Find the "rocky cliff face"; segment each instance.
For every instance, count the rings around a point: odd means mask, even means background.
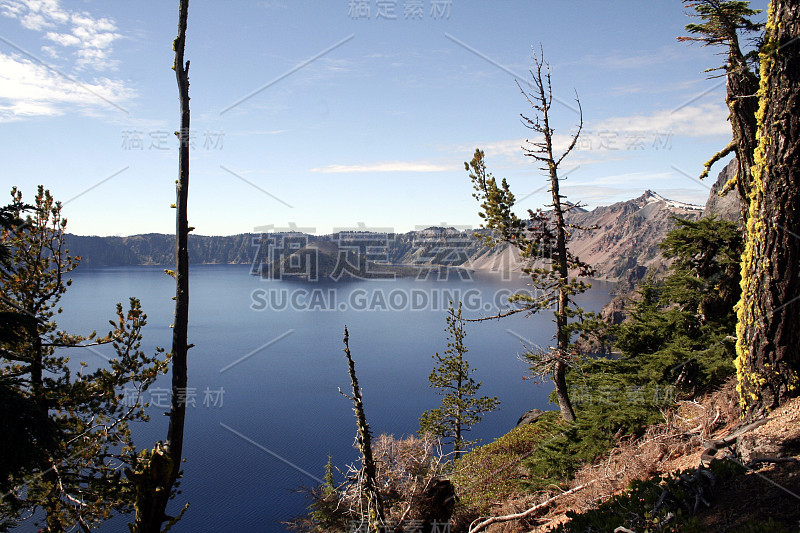
[[[658,254],[640,264],[638,258],[632,269],[627,269],[627,275],[624,268],[619,271],[618,281],[622,282],[617,285],[615,297],[602,308],[601,315],[608,321],[615,324],[622,323],[626,317],[626,305],[637,284],[648,272],[652,272],[656,277],[666,276],[668,264]],[[705,206],[702,213],[702,217],[714,216],[734,222],[740,222],[742,202],[738,193],[735,189],[722,196],[718,195],[728,181],[734,177],[737,170],[737,163],[735,158],[721,171],[711,189]],[[651,248],[648,254],[655,252],[657,254],[659,250]],[[690,216],[695,216],[693,211]]]
[[[69,234],[66,237],[66,245],[71,255],[82,257],[81,265],[90,267],[105,266],[156,265],[170,265],[175,263],[175,241],[173,235],[159,234],[149,234],[118,237],[81,236]],[[248,264],[254,253],[253,238],[249,233],[230,236],[189,236],[189,258],[191,263]]]
[[[723,189],[725,184],[731,179],[735,177],[737,170],[737,160],[733,159],[721,171],[712,187],[703,213],[704,217],[715,215],[723,219],[735,222],[741,221],[741,212],[743,203],[737,190],[731,190],[724,197],[719,194]]]
[[[697,220],[702,214],[702,207],[667,199],[648,189],[638,198],[585,212],[571,212],[567,222],[584,227],[597,226],[596,230],[574,230],[570,246],[574,254],[595,267],[597,276],[614,280],[624,280],[634,273],[639,279],[647,269],[659,267],[663,261],[660,254],[659,244],[674,225],[673,217]]]
[[[653,191],[647,190],[640,197],[608,206],[598,207],[591,211],[577,208],[570,211],[567,216],[567,222],[575,226],[594,229],[573,229],[569,245],[574,254],[594,267],[597,278],[634,283],[643,277],[649,269],[662,270],[664,266],[660,253],[659,244],[674,225],[673,217],[695,220],[702,216],[703,207],[666,199]],[[517,251],[507,245],[494,248],[479,247],[470,254],[464,266],[478,270],[502,271],[507,270],[518,271],[526,264],[520,260]]]

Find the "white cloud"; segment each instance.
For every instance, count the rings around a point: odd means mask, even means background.
[[[45,38],[54,42],[64,47],[77,46],[80,44],[80,40],[77,36],[70,34],[53,32],[49,32],[45,34]]]
[[[649,148],[666,149],[675,137],[686,137],[729,136],[731,132],[727,119],[729,110],[722,104],[710,103],[708,104],[688,105],[676,110],[662,109],[651,113],[614,117],[585,124],[575,147],[574,156],[578,156],[582,152],[611,152]],[[512,139],[479,144],[487,156],[494,155],[510,157],[522,154],[521,146],[526,146],[525,139]],[[561,154],[571,144],[574,131],[566,133],[555,133],[552,139],[555,154]]]
[[[727,122],[728,110],[723,104],[711,103],[707,104],[688,105],[676,110],[659,110],[649,114],[642,114],[610,118],[590,125],[590,131],[603,131],[641,133],[658,132],[691,137],[699,137],[731,134],[730,126]]]
[[[58,116],[73,108],[88,112],[100,108],[110,106],[110,102],[117,104],[133,97],[134,93],[120,82],[106,78],[100,78],[87,82],[77,83],[43,66],[28,60],[0,53],[0,123],[35,116]]]
[[[375,172],[439,172],[459,170],[459,166],[455,164],[439,164],[422,161],[386,161],[380,162],[349,165],[341,165],[337,164],[320,167],[312,168],[310,172],[327,173],[352,173]]]
[[[523,148],[534,148],[527,141],[533,141],[537,138],[533,135],[528,138],[519,138],[486,142],[480,142],[469,145],[461,145],[453,149],[463,157],[470,159],[476,147],[483,150],[487,160],[487,165],[495,172],[520,168],[538,167],[533,158],[526,156]],[[617,149],[613,151],[597,142],[589,139],[589,135],[584,131],[570,156],[563,164],[565,169],[575,165],[583,166],[598,162],[608,162],[622,158]],[[568,148],[573,138],[573,133],[560,134],[556,133],[553,137],[553,148],[556,159]]]
[[[655,111],[651,113],[614,117],[593,123],[587,123],[569,160],[572,165],[585,166],[597,162],[605,163],[627,157],[622,152],[644,148],[667,149],[675,137],[704,137],[730,134],[730,128],[727,122],[727,107],[717,104],[700,104],[687,106],[674,111],[667,109]],[[469,159],[477,146],[484,151],[493,171],[497,171],[531,166],[532,160],[524,155],[522,147],[527,145],[525,138],[513,138],[445,148],[446,152],[459,154],[462,159]],[[462,165],[434,163],[428,160],[413,161],[388,161],[347,165],[337,164],[314,168],[310,171],[321,173],[401,172],[437,172],[462,170]],[[563,153],[572,141],[573,131],[554,135],[553,140],[554,151],[557,156]],[[610,183],[626,183],[628,175],[603,178]]]
[[[728,109],[722,104],[710,103],[685,106],[677,110],[662,109],[651,113],[614,117],[599,121],[586,123],[570,158],[573,164],[587,165],[594,162],[605,162],[621,158],[622,152],[646,149],[668,149],[675,138],[684,137],[730,136],[731,132],[727,119]],[[501,161],[490,163],[493,169],[513,168],[531,164],[530,158],[524,156],[522,146],[528,146],[524,137],[456,146],[453,150],[463,154],[472,154],[476,146],[485,152],[488,161],[495,158]],[[553,134],[553,148],[557,156],[563,153],[572,141],[573,132]]]
[[[28,13],[20,18],[20,22],[25,28],[38,31],[50,26],[52,26],[45,19],[41,14],[35,13]]]
[[[517,139],[504,140],[485,143],[481,144],[480,147],[486,154],[497,155],[516,155],[522,152],[522,147],[526,145],[526,138],[519,138]]]
[[[495,141],[481,142],[477,142],[470,144],[459,145],[448,151],[454,152],[463,160],[469,161],[472,157],[476,148],[480,148],[484,153],[488,164],[493,171],[503,170],[511,168],[516,168],[530,163],[529,158],[525,157],[521,147],[526,145],[526,138],[516,138]],[[463,166],[459,166],[459,170],[463,170]]]
[[[38,116],[58,116],[73,110],[95,115],[100,111],[111,106],[119,107],[121,103],[135,95],[135,91],[126,87],[122,81],[85,74],[87,70],[101,71],[115,69],[117,62],[112,57],[114,42],[121,37],[113,20],[96,16],[84,11],[76,11],[62,7],[61,0],[4,0],[0,5],[0,15],[17,20],[23,27],[41,34],[41,58],[9,42],[20,53],[10,55],[0,54],[0,122]]]
[[[52,47],[48,46],[42,46],[42,51],[49,57],[53,59],[57,59],[61,56],[60,55],[56,49]]]
[[[116,68],[117,62],[111,59],[114,42],[121,37],[113,20],[106,18],[95,18],[89,13],[69,10],[62,7],[59,0],[6,0],[0,8],[2,15],[19,20],[23,27],[36,31],[46,31],[43,38],[64,48],[72,49],[72,53],[76,59],[75,66],[79,69],[107,70]],[[47,45],[41,48],[46,52]]]

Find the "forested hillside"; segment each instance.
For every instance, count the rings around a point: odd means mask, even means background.
[[[174,265],[174,235],[152,233],[125,237],[108,237],[67,235],[66,243],[71,253],[82,257],[81,265],[90,267],[107,266],[152,265]],[[250,262],[253,255],[252,248],[252,236],[247,234],[228,236],[211,236],[189,235],[189,261],[194,264],[212,263],[217,264],[245,264]]]

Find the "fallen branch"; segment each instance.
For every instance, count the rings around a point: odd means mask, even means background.
[[[753,468],[761,463],[775,463],[796,462],[799,460],[794,457],[774,457],[760,456],[752,459],[746,466],[749,468]]]
[[[475,526],[470,525],[469,533],[476,533],[495,523],[524,519],[549,506],[554,501],[559,498],[572,494],[581,490],[594,483],[596,479],[589,482],[575,487],[567,491],[552,497],[545,501],[534,506],[523,512],[509,515],[491,517],[479,523]]]

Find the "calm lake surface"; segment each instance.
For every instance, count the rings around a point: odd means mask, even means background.
[[[337,391],[350,388],[342,341],[344,325],[349,326],[351,348],[364,398],[366,415],[374,434],[408,435],[417,431],[419,414],[438,405],[439,397],[427,386],[434,352],[446,350],[445,317],[449,299],[464,299],[464,317],[488,316],[514,290],[525,287],[525,278],[476,275],[466,281],[453,273],[445,280],[406,279],[339,283],[302,283],[260,279],[249,274],[249,265],[200,265],[191,269],[189,342],[196,345],[189,353],[189,382],[182,491],[167,510],[176,513],[188,500],[190,507],[174,531],[283,531],[280,523],[304,512],[307,500],[293,489],[317,485],[329,453],[340,468],[358,457],[353,445],[356,432],[351,403]],[[467,356],[483,386],[479,394],[499,397],[500,409],[486,415],[470,436],[489,442],[511,429],[521,414],[531,408],[554,409],[546,400],[553,386],[521,379],[527,368],[516,356],[523,349],[520,337],[548,346],[555,328],[550,313],[528,318],[521,315],[493,321],[467,324]],[[59,326],[74,333],[106,332],[116,304],[138,296],[148,319],[143,346],[150,353],[156,345],[170,349],[174,282],[160,267],[77,269],[72,273],[73,285],[63,299]],[[138,446],[149,447],[166,436],[169,377],[152,386],[145,399],[151,402],[151,422],[133,427]],[[598,282],[581,300],[586,310],[598,310],[608,301],[611,284]],[[86,349],[71,350],[72,362],[102,363],[101,357]],[[103,531],[127,531],[126,520],[108,522]]]

